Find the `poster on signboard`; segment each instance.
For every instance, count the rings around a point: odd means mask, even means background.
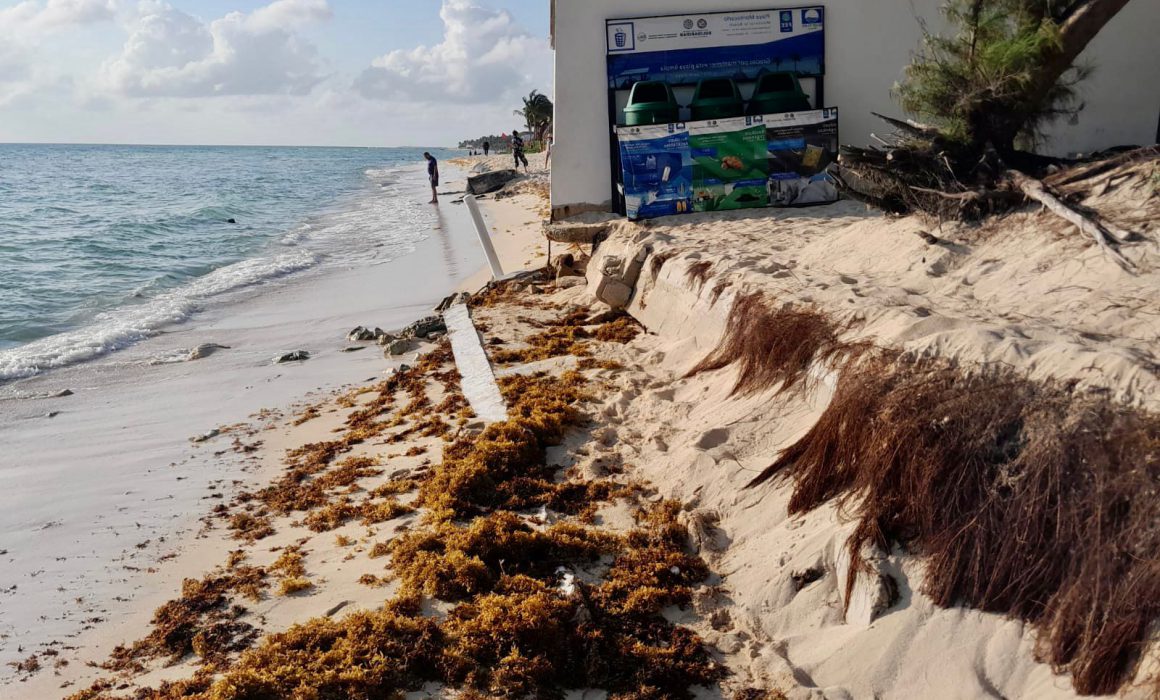
[[[622,127],[617,130],[620,144],[623,188],[626,214],[631,219],[647,218],[684,213],[691,210],[692,184],[692,165],[688,131],[681,123],[660,126]]]
[[[662,80],[673,84],[694,83],[705,78],[718,77],[753,80],[763,71],[786,71],[802,77],[820,76],[825,74],[825,9],[821,5],[800,8],[662,16],[607,21],[608,78],[611,89],[624,89],[641,80]]]
[[[831,108],[806,112],[763,115],[768,160],[770,204],[774,206],[795,206],[837,201],[839,194],[832,180],[826,173],[826,168],[836,160],[838,152],[838,109]]]
[[[693,162],[693,211],[719,211],[767,206],[769,202],[768,192],[769,166],[766,129],[760,120],[749,118],[736,118],[689,123],[689,146]]]

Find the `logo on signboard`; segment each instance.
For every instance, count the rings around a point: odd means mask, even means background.
[[[622,22],[624,23],[608,24],[608,48],[610,53],[615,52],[625,52],[635,50],[635,44],[634,40],[635,28],[634,24],[630,22]]]
[[[644,32],[642,32],[638,34],[637,38],[640,42],[644,42],[648,39],[648,35]]]
[[[703,29],[707,28],[708,24],[708,20],[702,18],[697,21],[697,25],[699,29]]]
[[[782,33],[789,33],[794,31],[794,15],[793,11],[780,11],[780,25]]]
[[[685,19],[683,23],[685,30],[691,30],[694,26],[694,21],[691,19]]]
[[[823,10],[820,8],[813,8],[802,10],[802,24],[806,26],[823,24]]]

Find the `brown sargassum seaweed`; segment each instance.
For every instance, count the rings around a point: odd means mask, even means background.
[[[725,674],[693,631],[671,624],[659,613],[668,606],[685,606],[710,572],[702,559],[686,552],[687,530],[677,522],[678,504],[664,501],[639,512],[636,529],[619,536],[586,525],[599,503],[633,492],[628,486],[600,481],[581,483],[558,480],[559,468],[546,464],[546,450],[585,421],[579,406],[586,400],[584,375],[574,372],[561,376],[509,377],[500,383],[510,406],[510,419],[447,444],[443,461],[424,477],[390,484],[371,497],[387,497],[418,486],[416,505],[423,514],[414,528],[385,546],[402,590],[379,610],[354,612],[341,619],[318,618],[264,638],[248,650],[197,671],[191,679],[137,692],[136,698],[227,700],[357,698],[398,698],[431,682],[460,690],[463,697],[556,698],[569,688],[603,688],[616,700],[689,698],[691,685],[713,685]],[[278,512],[326,509],[334,480],[317,487],[312,483],[349,444],[345,438],[327,446],[314,446],[293,458],[289,469],[297,474],[260,499]],[[303,576],[300,551],[291,547],[271,569],[285,580]],[[543,526],[526,514],[543,506],[575,521]],[[111,698],[112,683],[103,681],[71,697],[77,700]],[[424,595],[455,604],[442,619],[424,613]],[[364,428],[378,421],[390,401],[383,401],[377,413],[365,408],[352,426]],[[379,585],[381,580],[368,574],[367,585]],[[348,470],[371,465],[347,464]]]
[[[750,486],[781,479],[792,484],[791,513],[805,513],[833,499],[858,523],[849,548],[856,561],[866,545],[902,544],[928,561],[922,590],[941,606],[963,605],[1028,621],[1037,630],[1037,655],[1060,673],[1070,673],[1076,690],[1085,694],[1111,694],[1134,679],[1160,613],[1160,417],[1061,385],[1033,382],[1007,368],[964,369],[939,360],[909,358],[897,352],[839,340],[843,330],[814,309],[785,306],[776,308],[756,293],[737,300],[723,342],[692,374],[737,365],[736,393],[805,388],[812,364],[825,363],[839,372],[835,395],[812,429],[788,448]]]

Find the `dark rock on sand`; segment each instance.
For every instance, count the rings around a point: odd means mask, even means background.
[[[401,355],[407,352],[411,346],[411,341],[406,339],[398,339],[392,341],[385,346],[384,352],[384,356],[389,359],[390,357]]]
[[[347,353],[351,353],[360,351],[365,350],[368,346],[351,346],[343,349],[342,352]]]
[[[447,328],[441,316],[431,316],[417,321],[408,326],[401,331],[399,335],[402,338],[414,338],[425,339],[433,333],[446,333]]]
[[[308,351],[300,350],[282,355],[274,360],[274,364],[284,364],[298,362],[303,362],[310,359],[311,355]]]
[[[467,189],[469,193],[477,196],[501,190],[508,182],[520,176],[518,172],[509,169],[484,173],[477,175],[470,176],[468,179],[468,185]]]
[[[362,326],[359,326],[349,332],[347,337],[349,342],[367,342],[375,340],[376,336],[375,332]]]
[[[74,392],[70,389],[65,389],[55,394],[53,394],[48,398],[62,398],[74,395]]]

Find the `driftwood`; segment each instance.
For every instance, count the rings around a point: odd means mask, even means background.
[[[1076,167],[1056,174],[1044,179],[1052,187],[1063,187],[1096,177],[1132,162],[1154,159],[1160,157],[1160,146],[1155,145],[1147,147],[1129,150],[1114,156]]]
[[[1133,271],[1135,266],[1116,249],[1115,244],[1120,242],[1115,235],[1110,232],[1098,221],[1076,210],[1050,191],[1049,187],[1040,180],[1028,176],[1012,169],[1005,174],[1027,197],[1044,205],[1049,211],[1075,225],[1084,233],[1092,238],[1104,253],[1126,271]]]

